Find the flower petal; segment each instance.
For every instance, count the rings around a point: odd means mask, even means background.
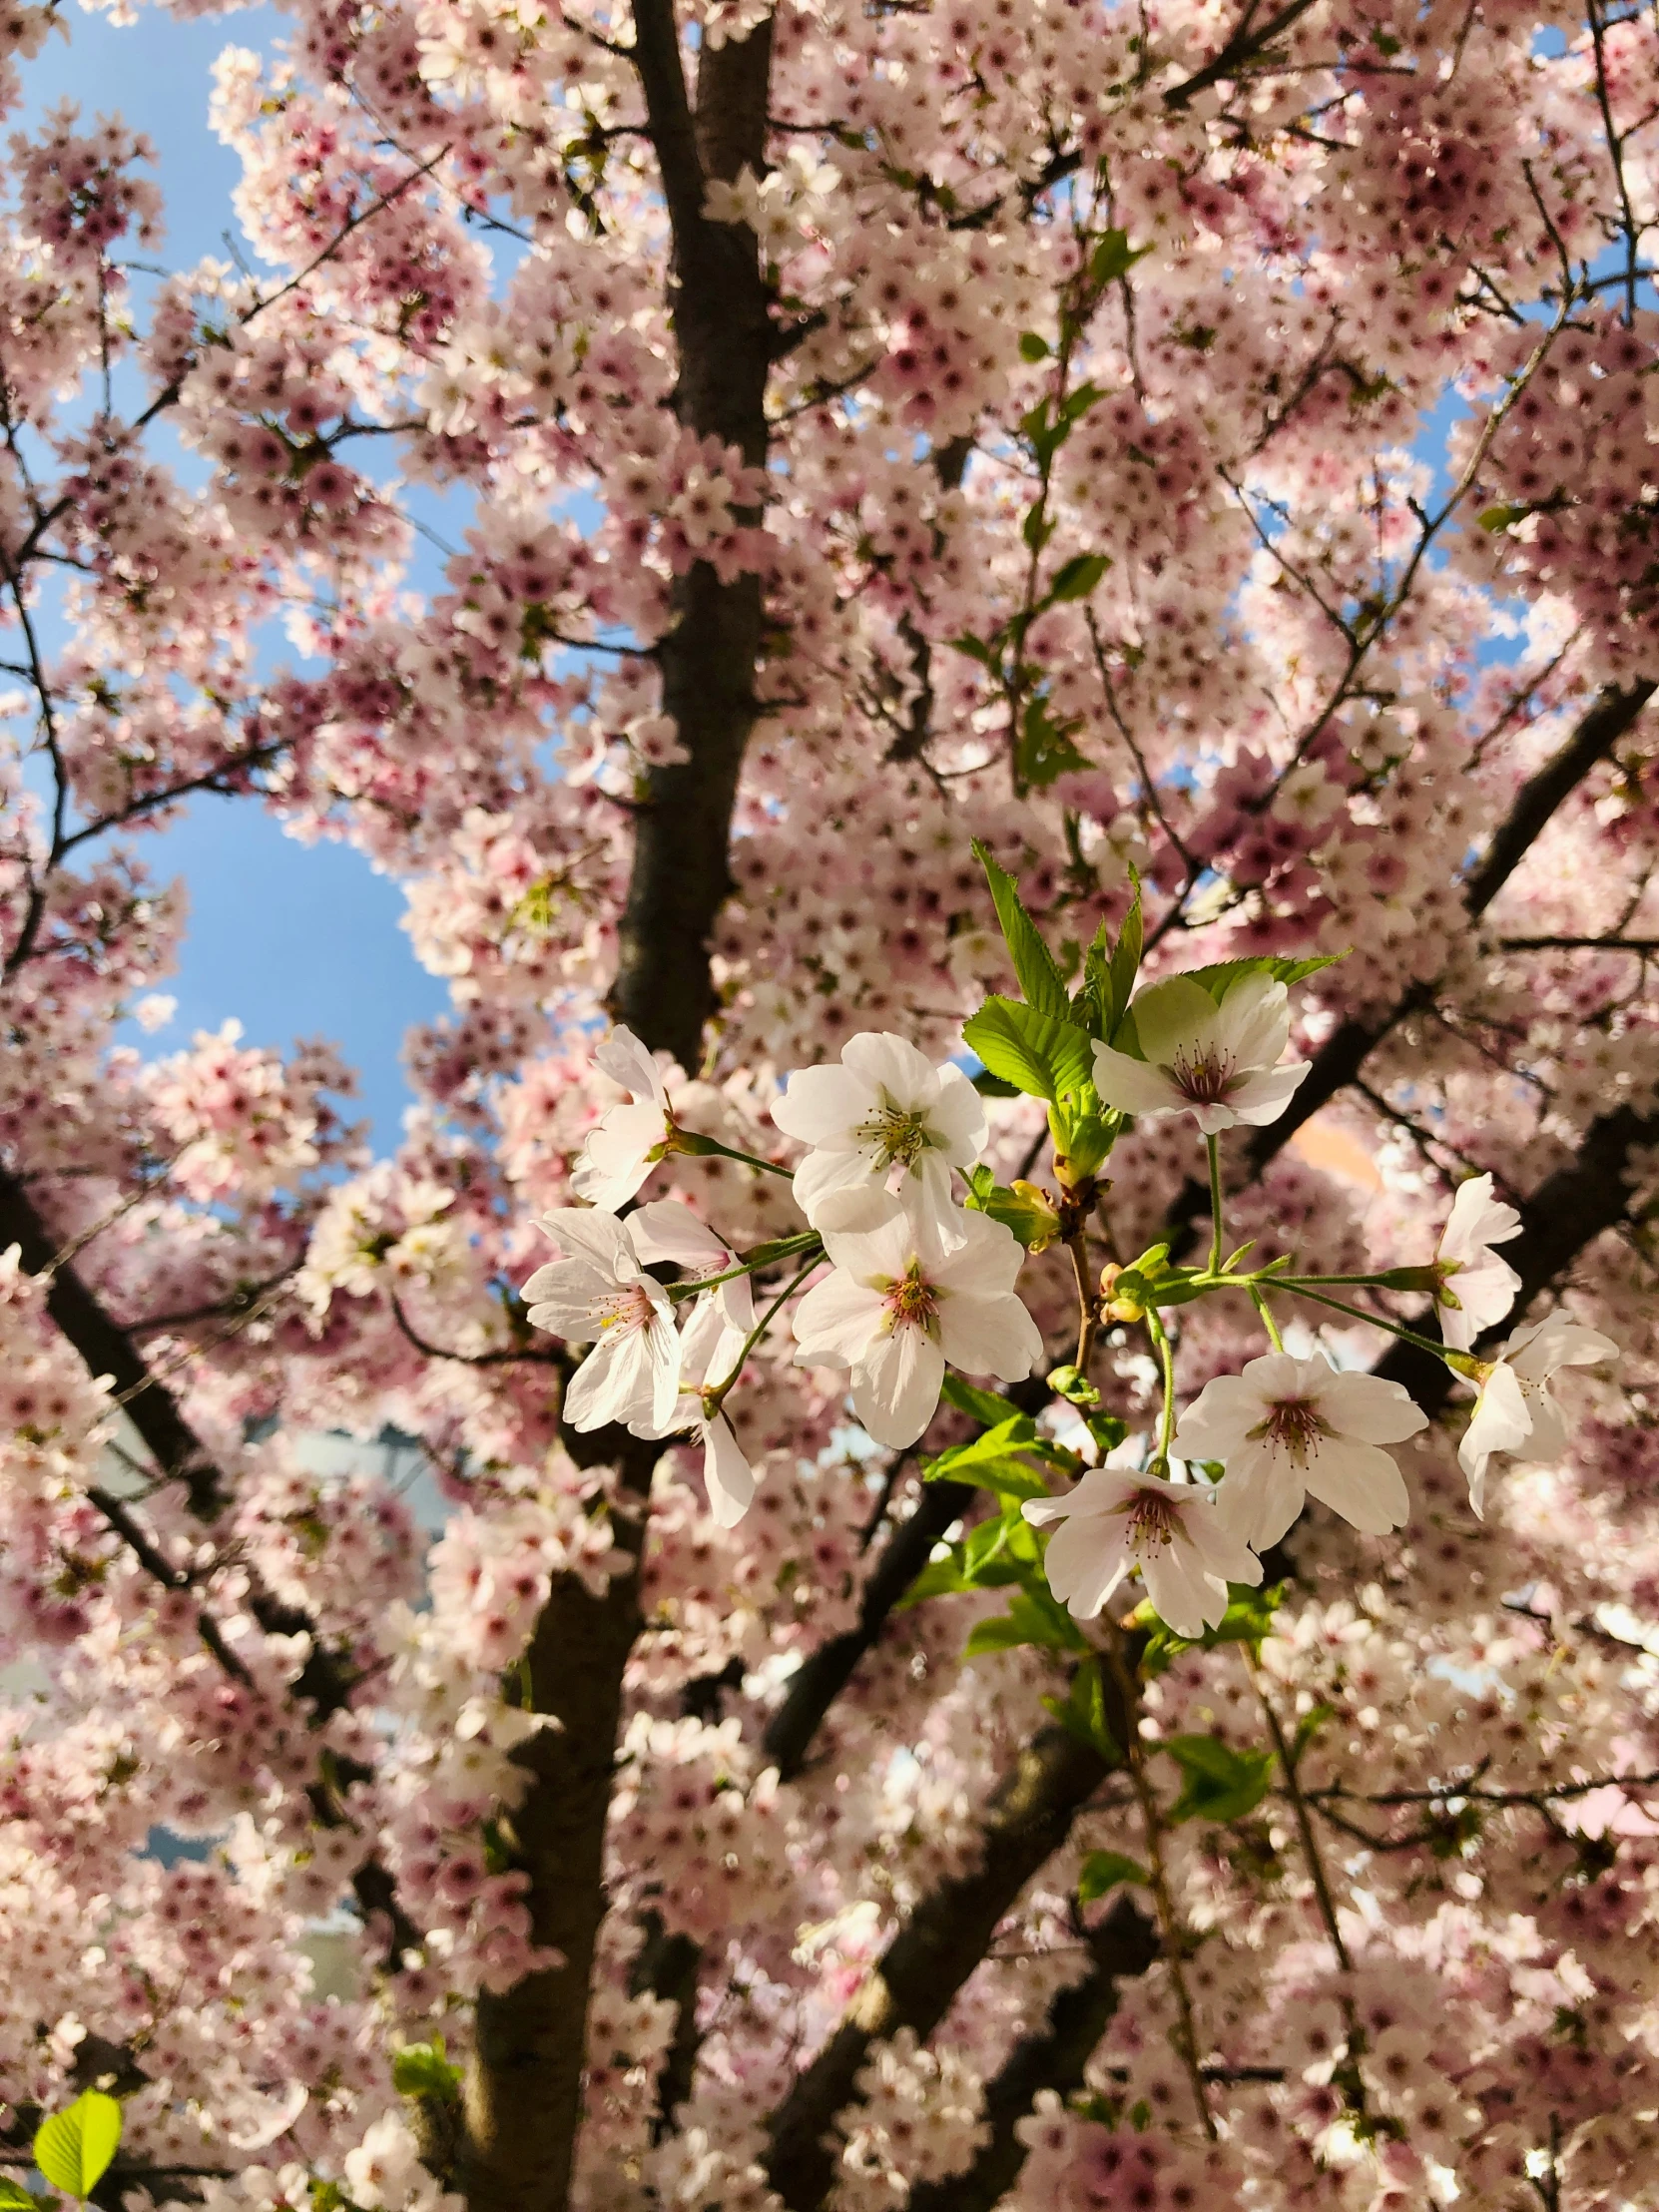
[[[1139,1117],[1184,1110],[1190,1103],[1162,1070],[1097,1042],[1093,1049],[1093,1077],[1096,1090],[1104,1104],[1120,1112]]]
[[[951,1366],[969,1374],[988,1375],[1009,1382],[1025,1379],[1042,1356],[1044,1340],[1022,1302],[1010,1293],[983,1297],[951,1291],[940,1298],[936,1318],[942,1353]]]
[[[800,1364],[850,1367],[862,1360],[884,1325],[885,1309],[882,1298],[847,1272],[838,1269],[807,1292],[794,1313],[793,1322]]]
[[[913,1325],[897,1328],[874,1346],[852,1377],[852,1400],[859,1419],[874,1440],[890,1448],[901,1448],[917,1440],[935,1411],[945,1371],[942,1351],[923,1330]]]
[[[841,1052],[842,1063],[873,1090],[884,1093],[893,1104],[905,1110],[930,1109],[938,1096],[938,1078],[932,1062],[912,1044],[894,1033],[862,1032],[848,1039]]]
[[[1399,1442],[1427,1427],[1427,1416],[1399,1383],[1379,1376],[1328,1369],[1316,1392],[1321,1416],[1341,1435],[1373,1444]]]
[[[713,1518],[722,1529],[735,1526],[742,1518],[754,1496],[757,1485],[755,1475],[724,1412],[705,1426],[704,1478]]]
[[[824,1065],[796,1071],[771,1109],[773,1122],[785,1134],[812,1146],[835,1145],[836,1149],[855,1149],[855,1141],[850,1132],[867,1119],[878,1102],[870,1086],[848,1068],[838,1065]]]

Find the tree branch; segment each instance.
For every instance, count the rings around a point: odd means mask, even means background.
[[[1083,2085],[1085,2067],[1119,2007],[1118,1981],[1145,1973],[1161,1953],[1157,1930],[1125,1893],[1084,1936],[1092,1961],[1084,1979],[1055,1993],[1042,2028],[1018,2042],[986,2090],[984,2112],[992,2133],[965,2173],[912,2188],[906,2212],[990,2212],[1015,2184],[1028,2152],[1015,2133],[1017,2123],[1031,2111],[1038,2091],[1051,2088],[1064,2097]]]

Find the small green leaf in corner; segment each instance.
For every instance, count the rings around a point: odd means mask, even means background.
[[[0,2212],[44,2212],[44,2200],[32,2194],[12,2178],[0,2176]]]
[[[1108,1851],[1088,1853],[1079,1874],[1077,1896],[1080,1903],[1086,1905],[1097,1900],[1114,1888],[1125,1884],[1148,1885],[1151,1877],[1139,1863],[1124,1855]]]
[[[37,2132],[32,2148],[36,2165],[53,2187],[79,2200],[87,2199],[114,2159],[122,2134],[122,2111],[118,2100],[99,2091],[87,2090],[64,2110],[48,2117]]]

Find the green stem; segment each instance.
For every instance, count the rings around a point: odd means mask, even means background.
[[[1315,1274],[1304,1276],[1277,1275],[1274,1281],[1288,1285],[1367,1286],[1400,1292],[1434,1292],[1440,1280],[1438,1271],[1431,1267],[1414,1268],[1404,1267],[1371,1274]]]
[[[1252,1301],[1274,1348],[1275,1352],[1282,1354],[1285,1349],[1280,1331],[1260,1290],[1253,1286],[1251,1292]]]
[[[806,1233],[760,1248],[755,1254],[732,1269],[716,1275],[695,1278],[668,1286],[668,1296],[677,1303],[696,1296],[707,1290],[758,1272],[784,1259],[813,1248],[822,1253],[822,1242],[816,1231]]]
[[[1368,1326],[1380,1328],[1439,1360],[1445,1360],[1447,1348],[1383,1317],[1370,1314],[1328,1297],[1301,1282],[1275,1277],[1274,1287],[1289,1290]]]
[[[1156,1450],[1148,1471],[1167,1478],[1169,1450],[1174,1428],[1175,1383],[1173,1344],[1155,1309],[1147,1309],[1146,1326],[1159,1355],[1163,1382],[1163,1400],[1160,1412]]]
[[[744,1342],[731,1372],[721,1384],[703,1392],[706,1417],[713,1418],[722,1408],[726,1397],[738,1381],[750,1355],[782,1308],[795,1294],[807,1277],[823,1263],[824,1255],[821,1250],[809,1257],[805,1265],[771,1303]]]
[[[711,1137],[680,1129],[676,1126],[673,1139],[668,1148],[669,1152],[693,1157],[716,1156],[727,1158],[755,1169],[793,1181],[793,1171],[748,1152],[730,1147]]]
[[[1219,1142],[1214,1134],[1206,1137],[1213,1222],[1210,1262],[1210,1273],[1217,1276],[1221,1271],[1223,1239],[1223,1202]]]

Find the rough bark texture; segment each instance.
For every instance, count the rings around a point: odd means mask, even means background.
[[[922,1901],[861,1986],[836,2030],[794,2086],[774,2117],[766,2165],[771,2184],[792,2212],[818,2212],[833,2180],[836,2154],[829,2134],[836,2113],[854,2098],[854,2081],[872,2042],[908,2026],[923,2038],[934,2028],[988,1947],[995,1930],[1031,1878],[1064,1841],[1076,1814],[1111,1771],[1099,1753],[1057,1728],[1045,1730],[1023,1749],[986,1808],[978,1862],[970,1873],[945,1881]]]
[[[597,1598],[572,1577],[554,1582],[528,1653],[532,1705],[549,1723],[514,1756],[532,1777],[522,1804],[501,1828],[513,1865],[526,1871],[534,1942],[557,1949],[565,1963],[531,1974],[503,1994],[481,1993],[476,2009],[474,2054],[464,2082],[464,2126],[453,2183],[475,2204],[521,2208],[565,2205],[577,2135],[590,1972],[604,1909],[603,1853],[627,1658],[640,1626],[637,1573],[616,1577]],[[628,1439],[619,1449],[625,1486],[640,1506],[632,1520],[618,1523],[617,1538],[637,1559],[644,1535],[643,1501],[661,1445]]]
[[[1562,804],[1633,725],[1659,686],[1641,679],[1626,688],[1604,688],[1558,752],[1523,785],[1465,885],[1465,907],[1471,921],[1484,913]],[[1369,1018],[1343,1021],[1318,1051],[1288,1110],[1277,1122],[1253,1133],[1246,1152],[1253,1173],[1260,1174],[1303,1125],[1356,1077],[1369,1052],[1401,1020],[1430,1001],[1431,986],[1420,984],[1389,1010]],[[1199,1191],[1199,1211],[1208,1204],[1208,1192]]]
[[[976,1493],[967,1486],[950,1482],[927,1483],[912,1515],[894,1528],[862,1590],[856,1626],[820,1644],[790,1679],[787,1694],[766,1728],[763,1746],[785,1781],[794,1780],[804,1768],[811,1743],[830,1704],[845,1686],[863,1656],[875,1645],[890,1614],[927,1562],[933,1547],[972,1503]]]
[[[566,1962],[478,2002],[476,2046],[463,2089],[466,2123],[456,2178],[474,2212],[564,2212],[579,2131],[589,1978],[604,1909],[603,1854],[626,1662],[640,1626],[636,1576],[626,1576],[596,1600],[577,1585],[556,1585],[538,1625],[530,1656],[534,1708],[560,1721],[525,1748],[532,1784],[511,1826],[514,1860],[528,1871],[535,1940],[558,1948]],[[692,1070],[700,1064],[703,1026],[714,1005],[708,948],[716,913],[731,889],[727,847],[742,758],[756,719],[755,680],[764,620],[759,577],[724,582],[701,562],[676,586],[673,628],[657,649],[665,711],[674,717],[686,763],[653,770],[637,813],[635,849],[612,1003],[618,1020]],[[706,184],[764,168],[772,24],[702,53],[694,102],[688,94],[672,0],[635,0],[635,56],[672,231],[678,417],[690,429],[740,449],[746,466],[764,465],[768,440],[764,401],[774,336],[755,239],[746,228],[705,222]],[[620,1447],[625,1483],[640,1507],[628,1541],[638,1558],[652,1466],[661,1445]],[[695,1962],[681,2012],[695,2002]]]
[[[1018,2042],[985,2091],[984,2116],[991,2126],[990,2138],[964,2173],[912,2189],[906,2212],[989,2212],[1017,2180],[1028,2152],[1015,2133],[1017,2122],[1030,2113],[1038,2090],[1052,2089],[1064,2097],[1083,2085],[1085,2066],[1118,2009],[1118,1980],[1147,1972],[1161,1952],[1157,1929],[1128,1896],[1122,1894],[1085,1937],[1092,1964],[1082,1980],[1055,1993],[1042,2028]]]
[[[210,1454],[184,1418],[170,1390],[154,1380],[128,1333],[109,1315],[70,1262],[54,1272],[47,1295],[48,1314],[94,1376],[109,1376],[153,1461],[165,1477],[184,1483],[193,1513],[210,1520],[224,1501],[224,1480]],[[41,1218],[24,1183],[0,1167],[0,1252],[18,1245],[22,1270],[34,1277],[50,1270],[58,1245]]]
[[[619,971],[613,997],[618,1016],[654,1047],[668,1049],[688,1069],[699,1065],[703,1027],[714,1006],[708,949],[715,916],[732,888],[728,860],[730,825],[743,754],[756,719],[755,673],[763,636],[761,579],[750,574],[723,585],[709,564],[699,562],[675,588],[675,627],[658,649],[665,712],[675,719],[687,762],[653,770],[637,815],[634,868],[620,931]],[[739,448],[747,466],[764,466],[767,447],[765,391],[776,339],[754,238],[744,227],[707,223],[701,215],[707,181],[734,179],[744,164],[763,173],[772,35],[770,19],[745,38],[703,51],[694,110],[688,101],[671,0],[636,0],[636,55],[673,230],[675,327],[679,352],[678,413],[685,426]]]

